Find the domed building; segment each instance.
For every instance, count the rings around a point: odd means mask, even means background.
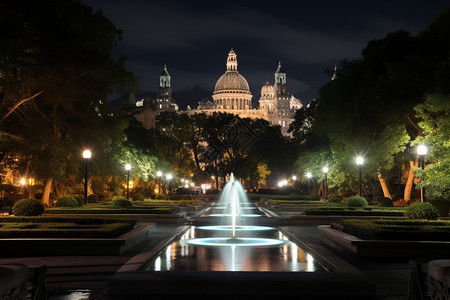
[[[237,68],[238,64],[237,59],[237,55],[232,48],[228,55],[225,73],[218,79],[215,86],[215,90],[212,96],[216,109],[233,110],[246,110],[251,109],[251,101],[252,97],[247,80],[238,72]]]
[[[252,97],[247,80],[238,72],[238,68],[237,56],[232,48],[228,54],[225,72],[216,82],[214,91],[212,95],[213,101],[200,101],[197,108],[186,111],[187,114],[204,113],[211,115],[215,112],[228,113],[239,115],[242,118],[263,119],[268,121],[273,125],[280,125],[283,135],[289,135],[288,130],[290,125],[294,120],[295,111],[303,106],[300,100],[288,93],[287,80],[286,73],[279,62],[278,66],[275,72],[275,81],[273,85],[267,82],[261,87],[261,96],[259,100],[259,108],[256,109],[252,108],[251,101]]]

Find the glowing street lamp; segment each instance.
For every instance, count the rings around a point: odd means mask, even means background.
[[[84,150],[82,155],[85,160],[85,174],[84,191],[84,203],[87,204],[87,198],[88,180],[88,162],[91,157],[92,154],[90,150]]]
[[[173,178],[172,173],[171,175],[170,173],[166,175],[166,179],[168,182],[168,192],[170,192],[170,183],[171,185],[170,180]]]
[[[127,200],[129,200],[129,191],[130,185],[129,176],[130,174],[131,166],[130,164],[126,164],[125,167],[126,172],[127,170]]]
[[[359,167],[359,186],[360,196],[362,196],[362,166],[364,161],[362,157],[360,156],[358,156],[356,160],[356,163]]]
[[[292,175],[292,180],[296,181],[297,179],[298,178],[294,175],[293,177]]]
[[[329,170],[328,167],[324,166],[326,167],[322,167],[324,168],[322,169],[325,175],[324,186],[324,191],[325,199],[327,199],[327,174]]]
[[[157,174],[158,180],[158,192],[160,195],[161,191],[161,179],[162,173],[161,171],[157,171],[156,176]]]
[[[424,145],[419,145],[417,148],[417,152],[419,157],[418,162],[420,167],[424,170],[424,162],[425,156],[427,153],[427,147]],[[421,202],[423,202],[426,200],[425,197],[425,191],[423,187],[421,189]]]
[[[306,175],[308,183],[308,197],[310,194],[310,180],[312,176],[313,175],[309,172],[307,172]]]

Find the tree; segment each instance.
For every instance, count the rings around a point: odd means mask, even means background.
[[[79,157],[83,146],[107,147],[113,142],[103,135],[108,124],[110,116],[106,114],[106,97],[114,85],[121,87],[133,81],[133,75],[124,70],[124,57],[117,60],[110,59],[112,50],[120,38],[122,32],[98,11],[94,13],[92,9],[74,0],[60,1],[56,2],[48,0],[43,2],[21,0],[17,1],[3,1],[0,5],[0,27],[2,31],[0,46],[0,126],[1,136],[11,136],[15,137],[7,147],[30,161],[36,177],[45,182],[43,201],[49,204],[49,194],[54,180],[64,181],[65,175],[76,171],[74,160]]]
[[[420,121],[419,126],[423,129],[424,135],[416,138],[413,145],[426,144],[430,150],[426,158],[428,162],[424,171],[420,169],[416,169],[416,176],[422,178],[416,189],[425,188],[427,197],[430,198],[450,200],[450,96],[446,96],[441,94],[432,94],[427,97],[425,103],[415,106],[414,110],[416,111],[417,117]]]

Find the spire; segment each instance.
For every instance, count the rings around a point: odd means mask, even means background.
[[[166,76],[170,76],[170,74],[168,72],[167,67],[165,62],[164,67],[162,73],[159,75],[164,76],[162,75]]]
[[[227,71],[237,71],[237,65],[238,65],[237,61],[237,57],[232,47],[228,55],[227,62]]]
[[[278,67],[275,73],[286,73],[284,70],[281,65],[281,58],[279,61]]]

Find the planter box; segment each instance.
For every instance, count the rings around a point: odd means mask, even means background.
[[[24,238],[0,239],[0,257],[41,256],[61,256],[96,255],[120,255],[136,245],[142,242],[148,238],[149,231],[153,224],[146,224],[144,225],[139,225],[129,232],[117,238],[100,238],[96,239],[82,238]]]
[[[318,228],[322,236],[322,243],[326,244],[327,246],[338,250],[347,252],[362,258],[386,258],[411,259],[419,257],[422,258],[450,258],[450,242],[438,241],[409,241],[387,240],[364,240],[352,235],[333,229],[328,225],[319,225]]]

